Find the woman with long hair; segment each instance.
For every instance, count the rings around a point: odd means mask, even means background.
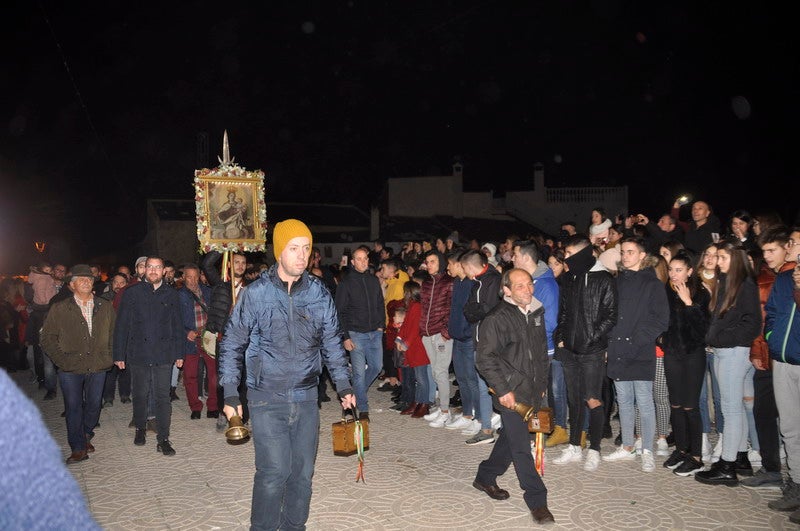
[[[682,242],[675,240],[667,240],[660,246],[659,251],[659,255],[663,257],[667,264],[669,264],[674,256],[680,251],[685,249],[685,248]]]
[[[755,241],[755,235],[753,231],[753,227],[754,219],[747,210],[737,210],[731,215],[728,239],[738,240],[742,244],[746,251],[757,249],[757,245]]]
[[[676,449],[662,465],[680,476],[693,475],[703,467],[702,455],[703,427],[699,408],[701,391],[706,371],[705,336],[708,330],[710,319],[709,307],[711,295],[693,273],[692,260],[686,251],[678,251],[669,263],[669,281],[666,288],[670,312],[669,329],[662,335],[661,342],[664,353],[664,368],[671,409],[671,419]]]
[[[607,216],[605,210],[601,207],[595,207],[591,213],[591,222],[588,230],[590,241],[595,245],[602,244],[603,246],[608,242],[609,230],[612,226],[612,221]]]
[[[719,280],[710,302],[712,317],[710,326],[706,336],[706,343],[715,350],[714,367],[720,387],[721,405],[725,421],[722,455],[710,470],[696,473],[695,478],[702,483],[733,485],[738,484],[738,471],[753,473],[747,454],[748,425],[744,402],[746,377],[752,366],[749,359],[750,346],[761,332],[762,320],[758,289],[749,267],[746,252],[740,242],[735,240],[727,240],[719,243],[717,252]]]

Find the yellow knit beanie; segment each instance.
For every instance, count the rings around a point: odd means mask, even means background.
[[[309,229],[302,221],[295,219],[288,219],[275,224],[273,231],[273,249],[276,260],[279,260],[284,249],[290,240],[297,237],[307,237],[309,240],[309,246],[313,244],[312,234]]]

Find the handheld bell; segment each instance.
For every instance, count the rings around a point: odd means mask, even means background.
[[[517,402],[514,406],[514,410],[522,417],[525,422],[528,422],[534,413],[534,408],[527,404]]]
[[[244,424],[240,416],[234,415],[229,420],[229,426],[225,431],[225,436],[229,444],[242,444],[248,441],[250,437],[250,431]]]

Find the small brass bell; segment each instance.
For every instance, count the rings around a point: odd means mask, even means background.
[[[250,431],[244,424],[241,417],[236,414],[229,419],[229,426],[225,431],[225,436],[229,444],[242,444],[247,442],[251,436]]]

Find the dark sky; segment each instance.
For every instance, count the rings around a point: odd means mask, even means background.
[[[544,162],[548,186],[629,185],[632,210],[657,215],[685,190],[709,199],[723,218],[735,208],[760,209],[771,205],[792,221],[797,210],[798,42],[790,15],[763,3],[647,2],[630,1],[406,2],[320,0],[279,3],[162,2],[154,3],[15,2],[0,8],[3,20],[0,125],[0,271],[33,248],[34,239],[46,239],[73,261],[123,249],[143,238],[145,197],[192,197],[193,170],[198,166],[197,134],[209,136],[208,165],[216,165],[223,129],[229,130],[233,155],[243,166],[265,170],[268,200],[351,202],[367,209],[388,177],[449,173],[455,157],[464,162],[467,189],[500,191],[531,188],[534,161]]]

